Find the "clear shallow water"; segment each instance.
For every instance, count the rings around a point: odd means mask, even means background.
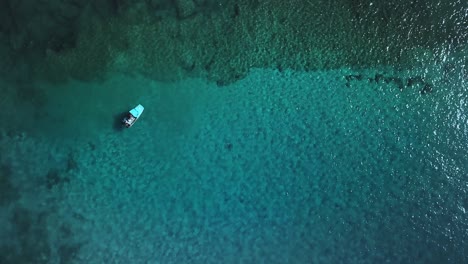
[[[0,103],[6,111],[0,112],[0,118],[10,125],[0,127],[0,246],[0,263],[407,263],[467,263],[468,147],[465,6],[460,2],[423,4],[418,2],[377,4],[369,1],[354,1],[337,10],[324,2],[313,5],[277,4],[278,17],[273,17],[264,4],[250,11],[244,6],[238,7],[238,19],[221,25],[233,27],[234,33],[245,30],[243,20],[254,13],[265,19],[277,22],[279,39],[270,49],[255,49],[255,44],[272,44],[262,26],[252,27],[251,35],[260,37],[246,46],[214,52],[209,77],[225,87],[205,80],[191,79],[169,83],[156,82],[136,75],[110,72],[107,79],[94,82],[64,82],[53,85],[36,81],[27,61],[7,72],[21,81],[0,83]],[[163,38],[162,33],[173,37],[175,18],[158,21],[160,30],[141,35],[149,24],[129,24],[127,35],[143,37],[129,43],[130,51],[116,56],[115,63],[180,77],[183,68],[193,68],[194,75],[206,70],[207,61],[195,61],[198,49],[185,53],[182,63],[176,55],[185,48],[186,30],[179,39]],[[67,66],[77,71],[74,76],[86,76],[102,69],[99,63],[87,68],[80,64],[105,50],[113,51],[100,42],[115,35],[96,34],[97,38],[67,55],[49,52],[62,62],[79,61]],[[118,131],[114,126],[116,115],[141,102],[146,108],[141,120],[130,130]],[[270,66],[278,70],[253,69],[242,79],[246,65],[262,65],[276,61]],[[304,29],[304,23],[323,25],[310,28],[312,39],[307,39],[297,28]],[[317,15],[305,22],[296,14],[303,9]],[[152,53],[145,44],[154,44],[154,36],[160,37],[161,47]],[[335,22],[345,28],[350,25],[356,28],[336,34]],[[214,24],[203,36],[225,30]],[[309,68],[318,69],[308,73],[286,69],[291,65],[296,69]],[[334,11],[327,15],[319,10],[328,5]],[[258,58],[246,55],[251,47]],[[232,14],[224,10],[220,16]],[[381,64],[394,65],[385,69]],[[197,16],[197,23],[205,21]]]
[[[253,70],[246,79],[224,88],[196,79],[170,84],[159,83],[142,78],[115,76],[100,84],[72,83],[62,89],[57,98],[51,96],[42,110],[49,110],[51,120],[68,120],[67,126],[75,129],[61,129],[60,121],[53,123],[61,136],[54,135],[49,127],[37,126],[31,135],[3,135],[2,164],[11,168],[10,179],[21,195],[15,206],[2,207],[2,214],[22,219],[5,226],[2,232],[16,238],[13,245],[21,249],[16,261],[50,254],[45,263],[59,263],[60,259],[73,258],[76,263],[281,263],[371,263],[387,261],[402,263],[460,263],[466,259],[467,162],[466,87],[463,79],[455,79],[448,83],[433,78],[434,90],[422,96],[416,86],[400,91],[396,84],[353,80],[347,82],[346,76],[357,73],[344,69],[335,71],[308,73]],[[112,127],[113,114],[124,104],[123,97],[130,84],[139,95],[132,100],[146,105],[144,116],[132,129],[117,133]],[[89,100],[89,96],[78,97],[77,91],[98,89],[116,94],[93,104],[82,104],[77,120],[75,104]],[[420,73],[414,72],[399,73],[382,70],[359,72],[364,76],[374,76],[376,72],[406,78]],[[57,112],[58,101],[68,100]],[[86,129],[79,129],[83,120],[88,120]],[[50,176],[55,171],[59,181]]]

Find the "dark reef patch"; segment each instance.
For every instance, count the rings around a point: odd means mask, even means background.
[[[55,186],[59,186],[70,182],[70,178],[66,175],[62,174],[59,170],[55,169],[50,169],[46,176],[46,186],[49,190],[55,187]]]
[[[419,94],[425,94],[429,93],[433,91],[432,84],[424,80],[424,78],[420,76],[416,76],[407,78],[405,78],[394,76],[389,76],[377,73],[373,76],[367,76],[363,74],[353,74],[344,76],[345,82],[346,87],[351,87],[353,82],[359,82],[367,80],[369,83],[384,84],[393,85],[397,87],[401,92],[406,88],[414,87],[419,89]]]
[[[76,258],[79,251],[82,246],[82,243],[71,243],[69,244],[62,244],[58,249],[58,253],[60,257],[60,264],[64,264],[73,263],[72,261]]]
[[[232,13],[231,19],[233,19],[237,18],[240,14],[240,8],[238,4],[234,4],[233,11],[233,15]]]
[[[11,203],[19,199],[20,198],[20,194],[18,188],[14,186],[12,182],[11,181],[13,174],[12,167],[7,164],[1,164],[0,167],[0,206],[3,206]]]
[[[229,151],[231,151],[233,148],[233,144],[231,143],[226,143],[225,145],[225,149]]]
[[[36,108],[37,109],[41,108],[42,107],[46,104],[46,97],[44,93],[44,92],[31,82],[20,82],[22,83],[17,83],[16,87],[18,88],[14,91],[16,91],[16,95],[19,101],[24,102],[30,104]]]
[[[66,172],[70,172],[78,169],[78,164],[75,158],[73,153],[71,152],[70,152],[67,157],[67,159]]]
[[[53,214],[53,212],[37,212],[19,206],[14,208],[9,220],[13,228],[13,232],[14,236],[10,238],[10,243],[3,243],[0,247],[0,259],[2,264],[12,264],[27,263],[42,264],[51,263],[52,249],[51,250],[52,243],[48,228],[47,229],[49,219]],[[76,257],[83,243],[73,242],[73,233],[68,225],[62,224],[57,235],[60,243],[57,247],[57,254],[62,264],[71,263]]]
[[[4,217],[5,221],[11,222],[0,227],[0,236],[4,238],[0,246],[0,264],[12,264],[31,263],[38,264],[55,263],[52,259],[58,259],[62,263],[72,263],[76,257],[83,243],[76,241],[71,226],[66,221],[60,221],[60,225],[54,226],[57,219],[55,201],[58,201],[52,197],[43,197],[40,190],[36,188],[38,192],[33,194],[33,199],[37,200],[37,204],[28,202],[28,195],[25,195],[25,200],[20,203],[15,203],[20,197],[21,192],[29,192],[29,186],[14,186],[11,181],[14,174],[13,168],[7,164],[0,165],[0,207],[10,205],[9,209]],[[59,174],[58,170],[52,170],[46,175],[48,188],[61,184],[70,180]],[[39,204],[47,204],[47,207],[37,206]],[[51,237],[51,232],[55,233]],[[51,249],[56,246],[56,250]]]
[[[43,213],[35,213],[26,209],[21,207],[15,208],[10,220],[14,227],[16,235],[12,240],[16,242],[16,245],[10,244],[0,247],[0,255],[4,257],[1,264],[33,263],[42,264],[50,263],[51,250],[48,243],[49,238],[47,230],[45,227],[47,215]]]

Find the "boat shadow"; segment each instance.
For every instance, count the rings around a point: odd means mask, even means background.
[[[113,126],[113,130],[116,131],[124,131],[122,130],[126,129],[124,125],[122,123],[123,118],[128,114],[128,111],[124,111],[120,113],[115,115],[114,116],[113,121],[114,119]]]

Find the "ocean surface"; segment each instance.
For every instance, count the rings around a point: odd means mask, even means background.
[[[355,67],[351,65],[311,70],[270,67],[251,67],[243,78],[221,84],[211,79],[189,76],[169,81],[136,72],[112,71],[99,80],[69,80],[61,82],[51,82],[40,79],[1,80],[0,173],[0,263],[120,263],[124,264],[183,263],[468,263],[468,92],[467,45],[453,42],[435,43],[435,53],[418,51],[411,67],[391,64]],[[141,103],[146,110],[131,129],[121,129],[118,123],[121,114]],[[449,17],[449,12],[438,15]]]

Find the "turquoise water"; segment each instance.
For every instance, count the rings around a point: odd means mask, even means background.
[[[51,264],[68,254],[53,247],[66,242],[78,263],[316,263],[372,263],[388,261],[394,263],[459,263],[466,258],[466,171],[467,126],[466,117],[466,90],[461,78],[447,85],[441,85],[431,93],[423,95],[416,89],[399,90],[395,85],[355,82],[347,87],[344,76],[354,72],[345,69],[325,72],[304,73],[288,71],[254,70],[243,80],[226,87],[195,79],[166,84],[145,79],[114,75],[106,82],[95,84],[73,82],[64,87],[57,98],[50,97],[42,110],[50,113],[50,126],[37,125],[32,135],[2,136],[2,162],[11,167],[13,184],[19,188],[21,195],[17,203],[33,212],[22,213],[10,207],[14,215],[32,222],[8,231],[19,236],[19,244],[30,238],[51,248]],[[146,105],[144,115],[132,129],[117,133],[110,124],[115,113],[129,101]],[[55,170],[63,181],[43,179]],[[22,245],[25,254],[31,248],[41,248],[36,244]],[[137,96],[123,97],[130,85]],[[92,104],[79,104],[88,98]]]
[[[174,78],[124,71],[122,65],[131,60],[122,55],[116,61],[117,67],[103,78],[85,81],[73,79],[50,82],[17,65],[0,83],[3,124],[0,129],[0,263],[349,263],[466,263],[468,259],[468,127],[467,50],[461,35],[459,42],[434,42],[436,49],[408,47],[396,64],[369,62],[308,70],[278,66],[249,68],[246,74],[230,78],[243,70],[234,69],[223,78],[224,67],[197,78],[193,73]],[[146,107],[143,115],[131,129],[121,130],[115,125],[119,115],[140,103]],[[385,11],[374,11],[365,4],[354,10],[356,16],[389,18]],[[324,48],[323,65],[343,53]]]

